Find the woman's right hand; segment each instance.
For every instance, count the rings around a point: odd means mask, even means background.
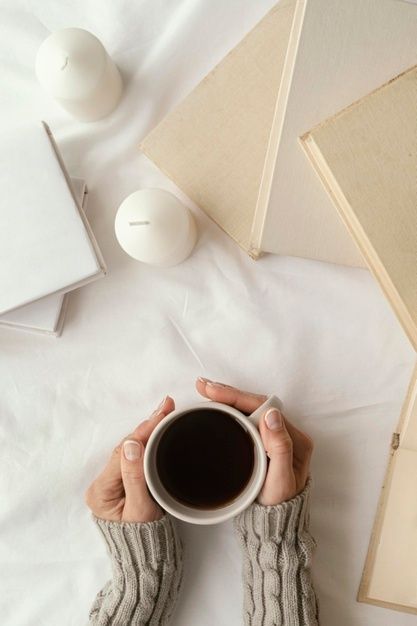
[[[147,487],[144,474],[143,457],[146,444],[153,430],[162,419],[176,408],[173,399],[167,396],[149,419],[144,421],[114,449],[105,468],[89,487],[85,495],[85,500],[88,506],[96,517],[110,521],[123,522],[151,522],[162,518],[163,512],[159,506],[152,498]]]
[[[263,505],[276,505],[293,498],[304,489],[309,475],[310,462],[313,449],[313,441],[308,435],[298,429],[277,409],[272,408],[267,410],[260,421],[259,430],[269,461],[268,469],[265,481],[257,501]],[[200,394],[211,400],[232,406],[244,413],[248,414],[252,413],[266,401],[267,396],[246,392],[222,383],[214,382],[200,377],[196,382],[196,387]]]

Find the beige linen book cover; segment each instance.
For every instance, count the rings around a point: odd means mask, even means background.
[[[393,609],[417,614],[417,508],[416,487],[417,465],[417,367],[416,365],[404,405],[397,430],[394,434],[392,440],[389,462],[378,506],[377,513],[357,600]]]
[[[302,139],[302,143],[312,163],[340,214],[397,315],[413,346],[417,348],[417,67],[416,65],[372,93],[310,131]]]
[[[297,39],[296,35],[302,16],[304,0],[281,0],[249,33],[203,80],[142,142],[141,149],[151,159],[201,208],[244,249],[257,256],[259,251],[250,249],[250,236],[277,96],[286,57],[295,54],[289,43]]]

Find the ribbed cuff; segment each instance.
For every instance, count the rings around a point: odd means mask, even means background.
[[[259,544],[269,541],[279,541],[285,537],[294,537],[302,533],[308,528],[309,520],[309,506],[311,486],[311,479],[308,479],[304,490],[299,494],[290,500],[274,506],[265,506],[255,503],[250,506],[235,518],[235,527],[238,533],[243,537],[244,541],[254,544]]]
[[[176,565],[180,559],[181,546],[173,522],[166,513],[161,519],[153,522],[135,523],[109,521],[92,516],[107,545],[110,555],[120,561],[127,563],[132,561],[139,566],[150,566],[155,569],[161,563]]]

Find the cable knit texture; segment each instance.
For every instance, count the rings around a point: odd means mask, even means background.
[[[236,518],[235,526],[243,551],[244,605],[244,626],[318,626],[318,606],[311,578],[311,562],[316,543],[308,531],[309,521],[309,500],[311,485],[310,480],[303,491],[291,500],[275,506],[264,506],[253,504]]]
[[[163,626],[168,623],[180,588],[182,575],[182,547],[174,525],[169,516],[165,515],[160,521],[145,523],[111,522],[93,517],[106,543],[112,564],[113,577],[98,594],[90,612],[90,624],[96,626]]]

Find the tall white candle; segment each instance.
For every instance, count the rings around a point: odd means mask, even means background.
[[[120,245],[129,255],[137,260],[154,265],[167,267],[179,264],[189,256],[196,242],[197,235],[195,222],[191,212],[172,194],[164,190],[156,189],[143,189],[135,192],[126,198],[120,206],[115,219],[115,233]]]
[[[122,81],[119,71],[102,44],[94,35],[85,30],[77,28],[67,28],[53,33],[40,45],[36,60],[36,72],[39,82],[49,94],[57,100],[62,107],[79,120],[87,122],[97,120],[106,116],[115,108],[119,101],[122,93]]]

